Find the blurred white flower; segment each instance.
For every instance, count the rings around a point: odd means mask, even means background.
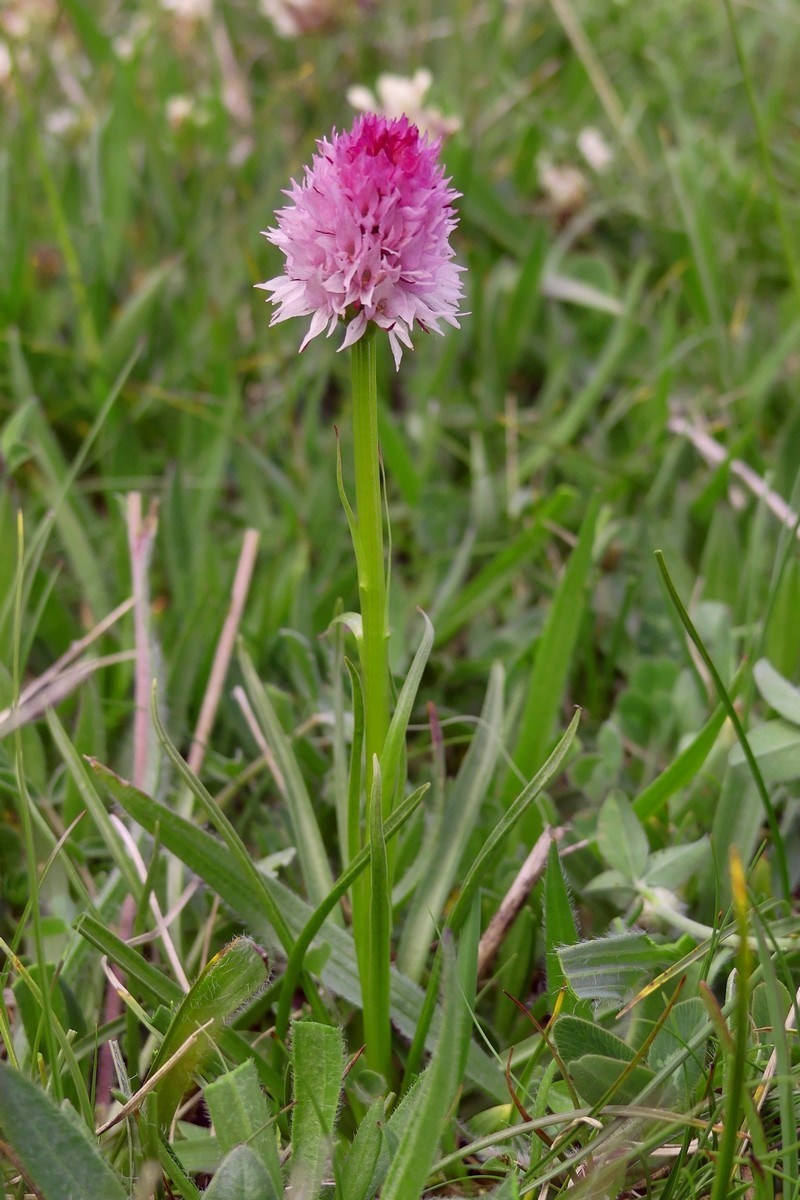
[[[579,133],[577,141],[578,147],[586,162],[594,171],[601,173],[607,169],[614,157],[613,151],[600,131],[593,127],[586,127]]]
[[[0,5],[0,27],[9,38],[21,41],[27,38],[31,33],[47,29],[56,17],[56,6],[53,0],[5,0],[4,4]]]
[[[213,0],[161,0],[162,7],[168,12],[181,19],[188,20],[208,20],[212,14]]]
[[[332,24],[341,16],[343,5],[332,0],[261,0],[260,6],[262,13],[272,21],[279,34],[291,38],[322,29]]]
[[[80,117],[74,109],[67,107],[60,107],[49,112],[45,119],[45,125],[48,132],[56,137],[65,135],[73,131],[80,124]]]
[[[425,106],[424,102],[433,80],[431,71],[420,67],[411,77],[382,73],[377,79],[374,92],[362,85],[355,85],[349,88],[347,94],[348,102],[359,111],[376,113],[394,119],[404,115],[424,133],[436,138],[449,136],[460,128],[461,122],[457,117],[445,116],[438,109]]]
[[[152,30],[151,22],[145,14],[139,12],[132,19],[126,31],[115,36],[112,43],[117,57],[122,61],[131,61],[142,43],[148,38]]]
[[[566,218],[583,208],[586,202],[588,190],[588,182],[585,175],[578,168],[568,165],[558,165],[542,160],[539,164],[539,184],[555,216],[559,218]]]
[[[192,99],[184,95],[176,95],[169,98],[166,105],[166,110],[167,120],[171,128],[176,131],[180,129],[191,115],[194,105]]]

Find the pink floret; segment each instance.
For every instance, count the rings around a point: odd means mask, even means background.
[[[405,117],[392,120],[369,113],[357,119],[351,131],[322,139],[301,184],[293,181],[286,194],[292,202],[277,212],[277,227],[264,233],[286,255],[285,273],[257,286],[269,292],[276,308],[271,325],[298,316],[313,317],[300,349],[325,330],[330,337],[341,320],[347,322],[341,350],[361,338],[370,321],[387,332],[395,362],[399,367],[403,346],[410,349],[413,326],[442,334],[441,321],[458,328],[462,268],[455,264],[448,237],[457,224],[452,202],[459,196],[449,185],[438,160],[439,142],[429,143]]]

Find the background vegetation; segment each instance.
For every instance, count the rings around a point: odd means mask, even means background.
[[[798,1195],[795,920],[800,867],[800,561],[798,554],[800,311],[800,15],[790,0],[575,0],[335,5],[325,26],[287,36],[254,4],[8,0],[0,15],[0,449],[4,485],[0,499],[0,1152],[8,1197],[195,1196],[257,1200],[282,1193],[415,1199],[427,1185],[448,1194],[615,1196]],[[409,789],[432,785],[398,836],[393,928],[394,1078],[382,1081],[351,1061],[363,1041],[346,905],[337,907],[286,977],[287,954],[329,888],[312,879],[303,852],[320,833],[335,880],[349,863],[343,819],[353,708],[343,657],[355,653],[336,613],[356,607],[355,565],[336,486],[336,433],[349,483],[348,360],[320,339],[298,358],[299,324],[268,328],[270,311],[252,285],[280,271],[280,256],[260,235],[322,134],[352,122],[349,87],[429,68],[429,103],[457,121],[443,154],[462,201],[456,243],[470,315],[444,339],[419,337],[398,375],[381,347],[382,434],[392,535],[392,668],[399,689],[411,671],[427,612],[435,632],[407,731]],[[526,859],[532,887],[508,932],[486,934]],[[211,671],[233,599],[227,631],[240,639],[216,691]],[[85,1138],[144,1084],[152,1084],[113,1129]]]

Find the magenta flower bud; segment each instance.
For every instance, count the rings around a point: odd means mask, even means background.
[[[406,117],[392,120],[370,113],[358,118],[351,131],[322,139],[301,184],[294,181],[286,192],[292,203],[277,211],[277,227],[264,232],[286,257],[285,273],[257,286],[269,292],[276,308],[271,325],[299,315],[313,318],[300,350],[325,329],[330,337],[341,320],[347,324],[341,350],[358,341],[371,323],[387,332],[395,362],[399,368],[403,347],[412,348],[411,333],[414,326],[441,334],[440,321],[457,327],[462,288],[449,237],[457,223],[452,202],[460,195],[450,187],[438,159],[439,141],[429,142]]]

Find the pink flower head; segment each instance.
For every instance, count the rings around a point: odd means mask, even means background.
[[[264,233],[286,256],[285,273],[257,286],[269,292],[276,308],[271,325],[296,316],[313,316],[300,350],[326,328],[329,337],[342,319],[347,325],[341,350],[351,345],[364,334],[369,322],[387,331],[395,363],[399,367],[403,346],[412,348],[410,334],[415,323],[424,330],[442,334],[440,320],[458,328],[462,268],[454,264],[448,238],[457,223],[452,204],[459,194],[449,186],[438,159],[439,142],[429,142],[405,116],[393,120],[369,113],[358,118],[351,131],[322,139],[302,184],[293,181],[287,194],[293,203],[277,211],[277,227]]]

